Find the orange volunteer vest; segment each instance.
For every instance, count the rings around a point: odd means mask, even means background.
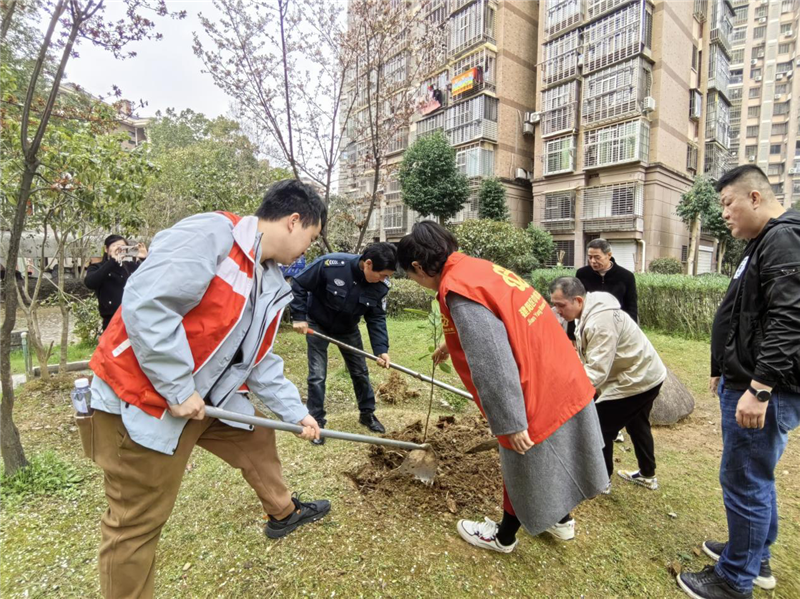
[[[227,212],[219,212],[234,223],[233,236],[235,240],[227,258],[221,262],[200,303],[183,317],[183,324],[194,361],[193,372],[197,372],[210,360],[241,318],[249,295],[252,289],[255,265],[253,248],[240,246],[239,237],[244,244],[252,244],[255,238],[255,232],[240,230],[246,223],[241,217]],[[92,371],[111,387],[120,399],[157,418],[161,418],[167,407],[167,401],[156,390],[141,368],[133,351],[119,308],[102,336],[89,364]],[[281,316],[280,312],[267,328],[256,358],[256,364],[264,358],[273,345]],[[244,385],[239,391],[247,391]]]
[[[573,347],[544,298],[529,284],[513,272],[487,261],[470,257],[457,252],[449,257],[443,269],[438,296],[446,342],[454,367],[484,415],[484,411],[446,301],[447,294],[453,292],[479,303],[491,311],[505,325],[513,354],[519,371],[528,423],[528,433],[533,443],[540,443],[591,402],[595,392]],[[498,438],[501,445],[511,450],[507,437],[501,434]]]

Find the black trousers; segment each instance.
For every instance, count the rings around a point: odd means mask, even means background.
[[[598,402],[596,406],[605,445],[603,452],[609,477],[613,474],[614,467],[613,462],[614,440],[622,429],[626,428],[632,442],[641,475],[649,478],[655,476],[656,464],[654,450],[654,445],[649,417],[654,402],[660,391],[662,383],[655,387],[640,394],[621,399]]]

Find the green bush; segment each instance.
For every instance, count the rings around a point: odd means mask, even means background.
[[[432,297],[432,293],[409,279],[405,278],[403,279],[392,279],[392,286],[387,296],[387,305],[386,309],[389,316],[396,317],[415,318],[404,310],[408,308],[429,311]]]
[[[83,480],[83,476],[71,465],[63,461],[52,451],[47,452],[33,456],[26,467],[17,471],[13,476],[8,477],[3,473],[0,479],[0,494],[4,503],[8,501],[20,501],[33,496],[50,495],[68,496],[76,491],[78,486]]]
[[[668,257],[655,259],[651,262],[648,270],[650,273],[671,275],[672,274],[683,274],[683,267],[680,261],[674,258]]]
[[[96,345],[97,342],[102,332],[102,319],[99,313],[98,302],[96,298],[92,297],[84,300],[76,299],[71,302],[71,311],[75,321],[74,330],[75,333],[84,345]]]
[[[698,278],[680,274],[668,275],[648,273],[635,275],[637,284],[639,321],[641,326],[651,328],[669,334],[694,339],[705,339],[710,336],[711,328],[716,311],[727,290],[730,279],[723,276],[710,274]],[[541,269],[532,272],[530,278],[532,284],[549,302],[549,287],[553,280],[562,276],[575,276],[575,269]]]
[[[526,234],[526,231],[508,222],[489,220],[484,219],[467,221],[454,227],[453,231],[458,241],[460,251],[471,256],[484,259],[519,273],[526,274],[536,264],[529,259],[533,256],[534,244],[532,238]]]

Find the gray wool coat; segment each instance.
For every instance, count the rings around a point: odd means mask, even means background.
[[[582,501],[597,495],[609,483],[602,452],[604,445],[594,402],[590,402],[584,409],[565,423],[543,442],[534,446],[523,455],[501,447],[500,458],[504,482],[510,501],[519,520],[529,534],[537,535],[559,521]],[[510,345],[504,324],[488,308],[451,292],[446,299],[476,387],[493,434],[505,435],[528,429],[528,425],[518,367]],[[558,396],[549,399],[558,402]]]

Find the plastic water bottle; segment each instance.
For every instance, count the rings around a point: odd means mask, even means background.
[[[94,410],[91,407],[91,390],[89,386],[89,380],[86,378],[80,378],[75,380],[75,386],[71,393],[71,397],[73,405],[78,416],[88,416],[92,414]]]

